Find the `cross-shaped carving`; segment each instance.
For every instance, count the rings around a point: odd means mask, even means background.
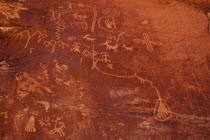
[[[151,41],[147,33],[143,33],[143,36],[144,40],[140,39],[134,39],[132,40],[136,43],[145,44],[147,46],[147,50],[150,52],[154,51],[153,50],[153,45],[157,46],[161,46],[163,44],[161,42],[153,41]]]

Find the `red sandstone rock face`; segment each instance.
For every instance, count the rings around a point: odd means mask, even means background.
[[[41,140],[55,139],[94,140],[104,139],[111,140],[176,139],[208,139],[209,133],[209,90],[209,47],[208,19],[204,13],[189,6],[172,0],[167,2],[152,0],[133,0],[93,1],[43,0],[37,1],[33,0],[5,1],[0,2],[0,55],[0,125],[1,139],[10,140]]]

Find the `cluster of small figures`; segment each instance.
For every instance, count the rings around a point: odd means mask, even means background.
[[[111,51],[115,53],[119,52],[119,47],[121,46],[125,51],[132,52],[134,51],[134,47],[130,46],[125,43],[119,45],[119,42],[122,36],[127,36],[128,34],[124,32],[120,32],[114,39],[110,39],[106,36],[105,42],[99,43],[97,42],[101,41],[99,40],[91,34],[81,35],[83,36],[77,40],[84,39],[86,42],[86,44],[84,42],[83,44],[78,41],[76,41],[78,37],[74,36],[69,36],[68,41],[72,42],[72,45],[58,39],[60,32],[65,28],[63,23],[61,28],[62,21],[57,23],[59,28],[56,34],[57,39],[53,40],[42,40],[49,36],[38,31],[31,33],[27,30],[21,32],[15,35],[14,37],[19,40],[23,39],[24,35],[27,35],[27,40],[24,46],[25,50],[28,47],[32,37],[38,37],[37,43],[43,43],[44,47],[51,48],[51,53],[55,53],[57,48],[61,48],[63,49],[70,48],[70,51],[76,53],[80,53],[84,56],[88,58],[93,60],[92,63],[92,70],[96,69],[104,74],[109,75],[116,77],[120,77],[113,74],[109,74],[105,72],[100,71],[98,68],[98,62],[105,63],[111,69],[113,69],[109,53],[108,51]],[[98,25],[100,29],[102,29],[111,33],[116,29],[115,17],[119,16],[120,14],[119,10],[115,10],[108,8],[104,10],[104,16],[100,17],[98,21]],[[161,121],[165,121],[171,118],[172,112],[163,99],[159,97],[154,108],[154,115],[155,119]],[[67,127],[60,117],[58,117],[54,120],[50,120],[49,116],[48,118],[42,118],[39,122],[41,126],[51,126],[54,122],[53,129],[48,134],[52,134],[59,133],[60,137],[65,136],[64,129]],[[138,39],[134,38],[133,41],[134,43],[146,45],[148,51],[151,52],[153,51],[153,45],[158,46],[162,45],[162,42],[151,41],[147,33],[143,33],[143,39]],[[27,132],[36,132],[35,123],[35,116],[31,115],[28,121],[24,130]],[[72,15],[75,20],[82,20],[83,23],[89,17],[86,15],[82,15],[77,12]],[[100,46],[105,46],[106,52],[100,52],[95,50],[96,43]],[[41,101],[36,103],[44,104],[46,111],[50,108],[48,103]],[[139,78],[136,74],[132,77],[142,80],[139,81],[146,81],[152,83],[151,81],[146,80]],[[57,19],[54,16],[53,20]],[[124,78],[127,76],[120,76]],[[91,45],[85,45],[90,43]],[[29,52],[32,53],[34,52]]]

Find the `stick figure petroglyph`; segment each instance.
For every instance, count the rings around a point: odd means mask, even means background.
[[[74,42],[73,46],[72,44],[73,48],[72,47],[71,51],[76,52],[80,52],[81,43]]]
[[[92,64],[92,70],[96,68],[97,66],[97,64],[98,62],[111,63],[111,60],[107,59],[110,57],[108,52],[97,52],[94,50],[94,46],[92,46],[92,51],[86,50],[85,50],[81,53],[86,57],[87,57],[91,58],[93,63]],[[97,58],[97,56],[101,56],[103,58]]]
[[[43,39],[47,37],[47,35],[42,33],[38,31],[35,32],[31,34],[30,33],[28,30],[24,30],[26,31],[23,31],[14,35],[13,37],[16,39],[20,39],[19,40],[23,39],[23,36],[25,32],[27,36],[27,40],[25,45],[24,48],[27,48],[29,44],[29,43],[33,36],[34,37],[36,35],[38,35],[38,40],[37,41],[39,44],[42,40]]]
[[[52,16],[50,20],[60,20],[61,16],[61,14],[55,11],[51,10],[50,11],[52,14]]]

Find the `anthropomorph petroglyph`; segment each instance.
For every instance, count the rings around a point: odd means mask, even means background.
[[[92,70],[96,68],[97,66],[97,64],[98,62],[111,63],[111,60],[108,58],[110,57],[108,52],[96,52],[94,48],[94,46],[92,46],[91,51],[87,50],[85,50],[81,53],[86,57],[91,58],[93,63],[92,64]]]
[[[76,52],[80,52],[81,44],[81,43],[74,42],[73,46],[72,44],[73,49],[72,47],[71,51]]]
[[[45,47],[52,47],[51,53],[54,53],[56,48],[64,48],[62,49],[67,48],[71,47],[69,45],[69,44],[66,43],[62,41],[51,40],[49,41],[44,41],[43,44]]]
[[[38,31],[33,32],[35,33],[30,33],[30,31],[26,30],[25,31],[21,31],[21,32],[14,35],[14,38],[17,39],[22,40],[25,34],[27,38],[27,40],[25,44],[24,48],[27,48],[29,44],[29,43],[32,38],[33,37],[37,35],[38,37],[38,38],[37,42],[40,43],[43,39],[47,37],[47,35],[42,33]]]

